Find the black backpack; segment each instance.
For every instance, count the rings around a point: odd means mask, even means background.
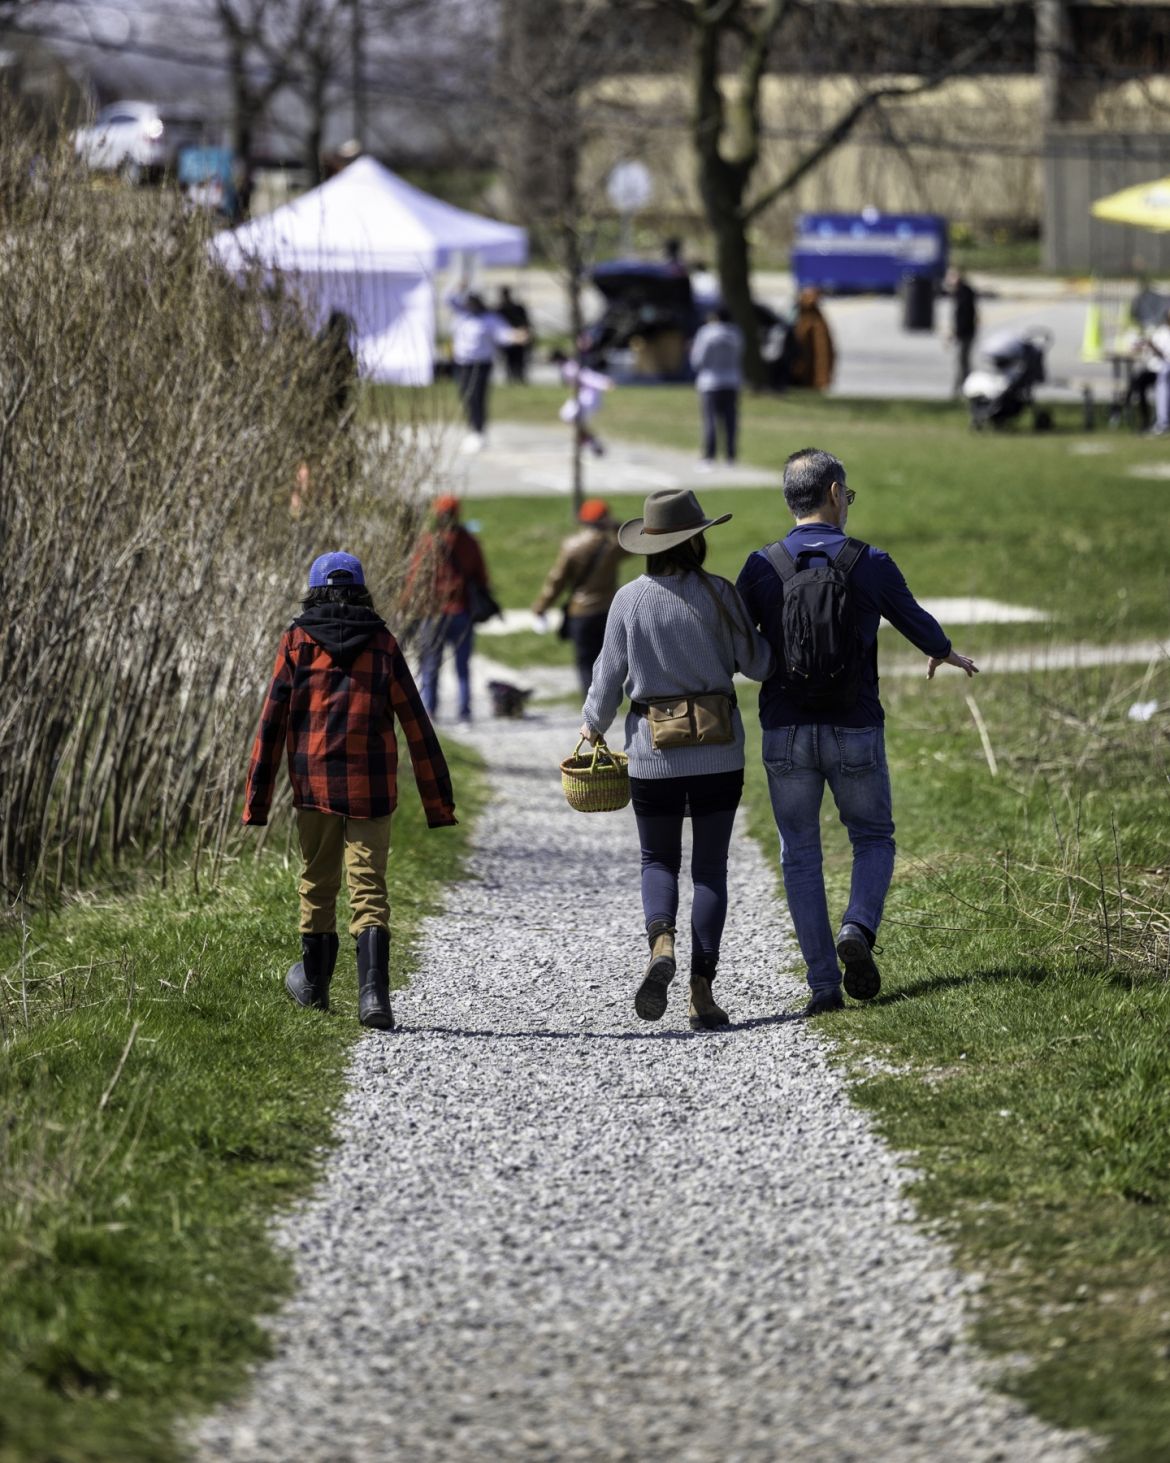
[[[803,708],[812,711],[849,711],[856,703],[867,653],[860,633],[848,577],[867,546],[848,537],[834,560],[821,549],[803,550],[794,558],[781,542],[770,545],[764,551],[783,584],[781,671],[788,690]]]

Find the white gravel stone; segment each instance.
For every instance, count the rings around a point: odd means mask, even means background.
[[[716,990],[735,1023],[717,1034],[688,1030],[685,975],[673,985],[667,1017],[652,1026],[637,1020],[631,1002],[645,959],[633,814],[577,815],[563,802],[556,762],[572,748],[575,717],[560,709],[523,722],[478,724],[470,735],[487,757],[495,796],[478,829],[467,880],[449,889],[445,912],[426,921],[419,972],[394,1004],[401,1029],[361,1040],[327,1175],[314,1196],[281,1224],[279,1240],[295,1252],[299,1291],[272,1324],[278,1350],[242,1403],[201,1423],[194,1443],[199,1458],[281,1463],[551,1459],[590,1463],[767,1463],[771,1460],[1041,1463],[1085,1457],[1089,1442],[1050,1429],[989,1387],[992,1370],[964,1341],[971,1282],[957,1275],[944,1245],[921,1229],[902,1190],[909,1172],[881,1141],[824,1054],[829,1025],[864,1022],[864,1009],[810,1025],[797,1017],[807,993],[772,867],[739,824],[731,853],[731,913]]]

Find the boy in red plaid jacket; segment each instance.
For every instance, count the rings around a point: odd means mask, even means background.
[[[360,562],[350,554],[335,552],[317,557],[311,568],[303,612],[284,632],[252,752],[245,795],[244,824],[266,824],[282,751],[286,746],[304,868],[300,884],[301,960],[290,969],[284,984],[297,1004],[327,1011],[329,985],[337,958],[336,905],[344,865],[351,903],[350,933],[356,938],[360,1020],[364,1026],[389,1030],[395,1023],[389,1000],[389,903],[386,882],[391,816],[397,804],[397,741],[393,717],[401,721],[429,827],[456,824],[452,786],[444,755],[397,642],[373,608]]]

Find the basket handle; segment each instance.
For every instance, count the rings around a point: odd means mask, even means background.
[[[591,773],[596,771],[599,757],[603,752],[610,763],[615,762],[603,737],[599,736],[593,745],[592,756],[589,769]],[[587,739],[583,736],[580,737],[573,754],[574,758],[580,753],[581,747],[587,743]]]

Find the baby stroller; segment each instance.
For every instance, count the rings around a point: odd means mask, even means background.
[[[962,391],[968,403],[971,426],[977,431],[988,425],[998,429],[1021,414],[1026,409],[1031,409],[1034,430],[1048,430],[1052,424],[1050,412],[1036,405],[1033,388],[1046,380],[1045,357],[1053,342],[1052,333],[1041,326],[1022,333],[1013,330],[996,333],[985,342],[982,353],[986,366],[967,375]]]

